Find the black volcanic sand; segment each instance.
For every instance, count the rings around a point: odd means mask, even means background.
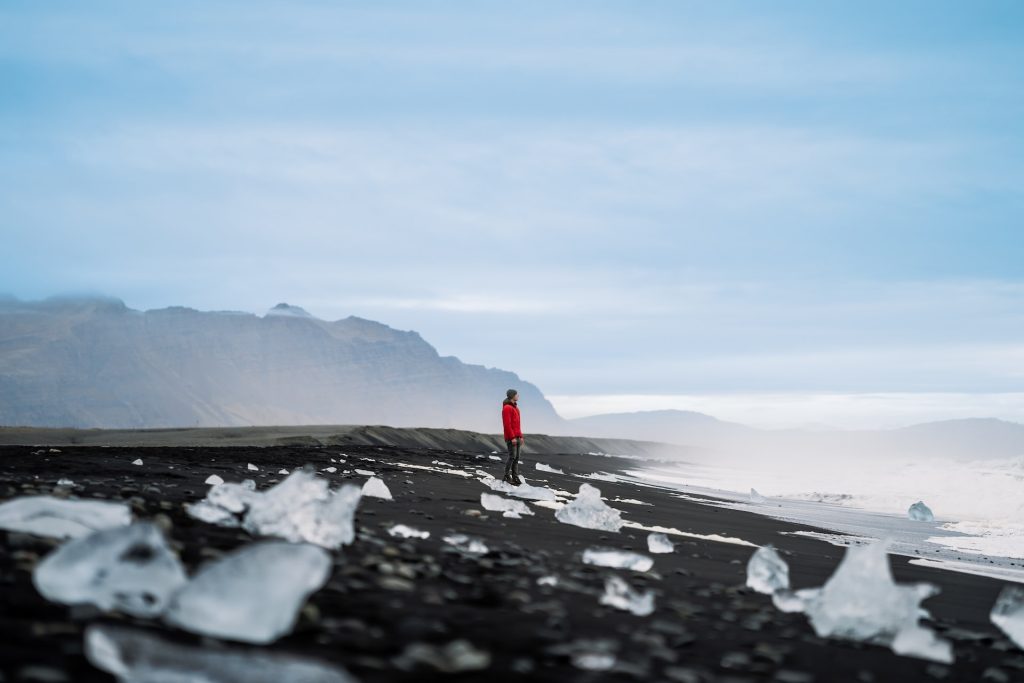
[[[956,661],[952,667],[895,655],[885,647],[817,638],[803,615],[778,613],[768,598],[743,587],[750,547],[675,537],[675,553],[655,556],[654,568],[645,574],[583,565],[579,555],[587,547],[605,545],[647,553],[647,532],[625,528],[617,535],[558,523],[551,509],[532,506],[536,515],[513,520],[480,508],[480,493],[489,490],[473,478],[397,467],[398,462],[428,465],[435,460],[500,476],[502,464],[474,453],[385,447],[141,448],[62,447],[58,453],[31,447],[0,446],[0,498],[54,492],[58,478],[72,478],[76,497],[128,501],[139,519],[155,519],[164,526],[190,573],[205,561],[253,540],[245,531],[211,526],[188,517],[182,506],[205,496],[204,479],[214,473],[231,482],[253,477],[262,489],[282,479],[277,470],[313,463],[319,471],[345,456],[336,474],[324,474],[335,485],[366,480],[343,469],[372,470],[388,484],[396,500],[363,499],[357,512],[357,542],[335,553],[335,570],[327,585],[311,597],[292,634],[263,649],[340,664],[362,681],[417,681],[445,677],[459,680],[588,681],[933,681],[1024,681],[1024,655],[988,621],[988,612],[1003,584],[997,580],[908,565],[907,558],[891,557],[897,581],[934,581],[943,593],[925,603],[935,617],[932,626],[954,642]],[[0,532],[0,662],[7,681],[111,681],[109,676],[91,667],[82,654],[82,632],[90,622],[132,624],[186,644],[212,643],[144,620],[45,602],[31,585],[31,569],[57,542],[19,533]],[[779,535],[805,527],[686,501],[666,490],[591,480],[606,498],[638,498],[654,506],[613,503],[627,520],[701,534],[723,534],[782,549],[795,587],[821,585],[840,561],[843,550],[813,539]],[[524,474],[533,482],[575,492],[584,480],[575,475],[637,466],[635,461],[584,455],[526,456]],[[412,643],[442,645],[463,638],[492,656],[487,670],[448,674],[401,656]],[[622,575],[635,588],[655,591],[655,613],[645,618],[598,604],[606,575]],[[491,551],[483,557],[468,557],[440,540],[452,531],[484,539]],[[598,650],[615,653],[616,666],[606,671],[583,670],[573,665],[572,653]],[[385,529],[396,521],[430,532],[428,540],[390,538]],[[535,460],[566,470],[564,475],[535,471]],[[560,578],[557,587],[537,585],[537,578],[553,573]],[[246,471],[247,462],[259,466],[260,472]]]

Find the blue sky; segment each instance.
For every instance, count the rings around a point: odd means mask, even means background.
[[[454,3],[186,2],[157,6],[131,2],[7,2],[0,6],[0,191],[3,255],[0,290],[27,299],[84,290],[119,296],[135,309],[175,305],[260,312],[283,300],[326,318],[360,315],[419,332],[445,354],[516,371],[551,395],[566,415],[601,409],[713,406],[726,417],[757,415],[756,402],[796,401],[780,422],[839,421],[856,400],[868,422],[887,423],[892,397],[921,396],[919,418],[980,414],[1022,415],[1017,392],[1024,382],[1024,6],[1017,2]],[[843,397],[837,410],[821,412],[821,396]]]

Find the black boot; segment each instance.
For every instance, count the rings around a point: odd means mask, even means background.
[[[514,461],[512,467],[512,475],[513,483],[516,487],[522,485],[522,480],[519,475],[519,458],[517,457]]]
[[[506,465],[504,474],[503,481],[512,485],[517,486],[512,474],[513,470],[513,461],[511,457]]]

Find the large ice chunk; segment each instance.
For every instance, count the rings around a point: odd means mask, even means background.
[[[247,649],[241,650],[191,646],[166,641],[146,631],[108,625],[96,624],[86,628],[84,643],[85,655],[94,666],[115,676],[120,683],[355,683],[356,679],[335,667],[310,660]]]
[[[637,616],[648,616],[654,611],[654,597],[652,591],[647,591],[642,594],[632,589],[627,582],[620,577],[612,575],[605,580],[605,592],[600,599],[600,603],[614,607],[621,610],[628,611]]]
[[[573,501],[556,511],[555,516],[561,522],[591,529],[618,532],[622,526],[621,513],[605,504],[601,498],[599,489],[584,482],[579,488],[579,492]]]
[[[482,480],[487,486],[493,490],[498,491],[521,498],[531,500],[538,500],[555,501],[557,498],[555,492],[546,487],[542,487],[532,486],[526,483],[525,478],[522,478],[523,483],[518,486],[512,485],[504,481],[491,477]]]
[[[298,612],[310,594],[318,590],[328,579],[332,565],[330,555],[322,548],[309,544],[295,544],[278,541],[267,541],[248,545],[202,567],[192,580],[171,599],[163,618],[169,623],[192,632],[215,637],[260,644],[269,643],[290,632],[294,625]]]
[[[921,521],[930,522],[934,521],[934,515],[931,509],[922,501],[918,501],[910,506],[908,510],[908,518],[915,521]]]
[[[520,501],[508,499],[493,494],[481,493],[481,506],[490,511],[502,511],[504,517],[518,518],[522,515],[534,515],[533,511],[524,503]]]
[[[757,592],[772,595],[778,590],[789,590],[789,570],[788,565],[779,555],[773,546],[765,545],[753,553],[747,565],[747,578],[746,585]]]
[[[633,552],[609,548],[602,548],[596,547],[584,550],[582,557],[583,563],[607,567],[629,569],[642,572],[648,571],[653,565],[653,559],[648,556]]]
[[[186,576],[178,558],[169,548],[160,530],[152,523],[143,523],[98,531],[88,536],[72,540],[53,551],[38,564],[33,574],[33,581],[40,594],[49,600],[66,604],[92,604],[104,610],[116,609],[135,616],[150,617],[158,615],[171,597],[186,581]]]
[[[657,554],[672,553],[674,550],[674,544],[665,533],[654,532],[649,534],[647,539],[649,552]]]
[[[386,500],[393,500],[393,497],[387,485],[379,478],[372,476],[363,484],[362,491],[363,496],[378,498]]]
[[[1019,647],[1024,648],[1024,587],[1017,585],[1008,585],[1003,589],[994,605],[990,615],[992,622],[1000,628]]]
[[[805,611],[818,636],[842,638],[888,645],[896,653],[947,663],[954,661],[950,642],[937,638],[931,630],[919,624],[919,619],[928,614],[920,606],[921,601],[938,593],[938,587],[927,583],[900,585],[894,583],[884,541],[867,545],[849,547],[837,570],[821,588],[816,590],[805,589],[792,594],[784,590],[774,594],[789,611]]]
[[[64,499],[47,496],[25,496],[6,501],[0,505],[0,528],[8,530],[59,538],[78,538],[102,529],[125,526],[131,523],[131,512],[127,505],[102,501]]]

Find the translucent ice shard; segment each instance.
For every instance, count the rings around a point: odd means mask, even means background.
[[[473,555],[483,555],[490,551],[483,541],[463,534],[451,534],[443,538],[444,542],[454,546],[465,553]]]
[[[39,593],[49,600],[66,604],[92,604],[104,610],[116,609],[135,616],[150,617],[158,615],[164,608],[173,593],[186,583],[186,576],[178,558],[169,548],[160,530],[152,523],[139,523],[129,526],[103,530],[71,541],[59,547],[38,564],[33,575],[33,581]]]
[[[493,494],[481,493],[481,505],[486,510],[503,512],[503,516],[517,518],[523,515],[534,515],[533,511],[523,502],[516,500],[507,499]]]
[[[652,591],[647,591],[642,594],[632,589],[626,581],[617,576],[609,576],[605,582],[605,592],[600,599],[601,604],[608,605],[631,613],[637,616],[648,616],[654,611],[654,597]]]
[[[908,512],[909,519],[916,521],[924,521],[929,522],[934,521],[934,516],[932,510],[924,503],[922,501],[918,501],[909,507]]]
[[[552,467],[542,463],[536,463],[535,466],[536,470],[546,472],[560,474],[565,474],[562,470]]]
[[[546,487],[538,487],[527,484],[524,477],[521,485],[515,486],[492,477],[483,480],[483,483],[493,490],[500,491],[521,498],[531,500],[540,500],[555,501],[557,498],[555,492]]]
[[[372,475],[363,485],[362,490],[363,496],[385,499],[386,500],[393,500],[393,497],[389,489],[382,480]]]
[[[174,595],[164,615],[167,622],[183,629],[203,635],[258,644],[269,643],[290,632],[307,597],[321,587],[329,577],[331,566],[330,555],[322,548],[309,544],[295,544],[278,541],[267,541],[248,545],[202,567],[186,586]]]
[[[127,505],[102,501],[61,499],[48,496],[24,496],[0,504],[0,528],[8,530],[60,538],[78,538],[102,529],[125,526],[131,523],[131,512]]]
[[[648,556],[633,552],[609,548],[595,548],[585,549],[582,555],[583,563],[607,567],[629,569],[641,572],[648,571],[653,565],[653,559]]]
[[[216,474],[212,474],[203,482],[210,485],[219,485],[224,483],[223,478]]]
[[[767,499],[755,489],[751,487],[750,494],[750,502],[756,504],[761,504],[767,502]]]
[[[259,467],[251,463],[247,463],[247,470],[250,471],[259,471]]]
[[[555,516],[561,522],[587,528],[608,531],[618,532],[623,524],[620,512],[608,506],[601,498],[599,489],[588,484],[582,484],[575,499],[560,509],[556,511]]]
[[[419,538],[424,539],[430,536],[429,532],[416,529],[403,524],[397,524],[390,527],[388,530],[390,536],[404,538]]]
[[[1024,586],[1016,585],[1008,585],[1002,591],[993,607],[990,617],[993,623],[997,626],[1019,647],[1024,648]]]
[[[85,655],[94,666],[115,676],[120,683],[355,683],[356,679],[340,669],[310,660],[282,655],[265,653],[250,649],[236,650],[184,645],[163,640],[149,632],[139,629],[97,624],[86,628],[84,643]]]
[[[787,564],[779,555],[772,545],[766,545],[752,554],[747,566],[747,578],[746,585],[757,592],[771,595],[777,591],[789,589],[789,569]]]
[[[655,532],[649,534],[647,539],[649,552],[657,554],[670,553],[674,552],[674,545],[670,539],[663,533]]]

